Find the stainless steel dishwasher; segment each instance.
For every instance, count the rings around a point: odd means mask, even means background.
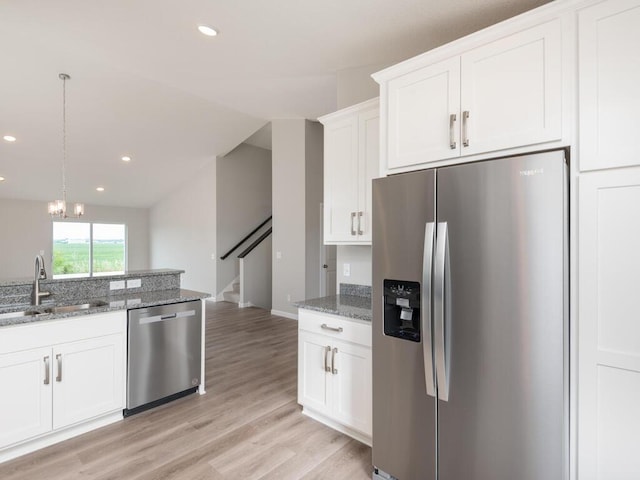
[[[200,301],[187,302],[129,310],[128,316],[127,404],[124,413],[127,416],[194,392],[201,382],[201,364],[202,306]]]

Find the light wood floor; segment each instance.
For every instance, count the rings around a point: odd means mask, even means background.
[[[0,480],[65,480],[74,479],[153,480],[176,479],[196,480],[257,479],[311,479],[354,480],[371,478],[371,448],[302,415],[296,400],[297,364],[297,323],[256,308],[238,309],[234,304],[208,302],[207,307],[206,365],[206,396],[192,395],[103,428],[0,465]]]

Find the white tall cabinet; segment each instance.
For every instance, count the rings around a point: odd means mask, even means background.
[[[640,142],[638,114],[640,105],[640,0],[608,0],[587,6],[578,11],[579,99],[579,163],[581,171],[579,181],[579,294],[578,461],[579,479],[610,480],[630,480],[640,478],[640,338],[640,276]]]
[[[379,160],[379,102],[376,98],[319,118],[324,127],[324,244],[371,244],[371,225],[372,213],[371,180],[378,176]]]

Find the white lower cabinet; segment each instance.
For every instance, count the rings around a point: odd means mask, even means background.
[[[303,407],[304,413],[367,444],[371,445],[372,418],[371,326],[365,322],[327,314],[321,314],[302,309],[299,312],[298,389],[298,401]]]
[[[114,414],[121,416],[124,405],[126,355],[126,311],[116,312],[2,327],[0,334],[0,383],[2,390],[0,397],[0,461],[5,460],[74,435],[90,429],[82,426],[94,421],[103,424],[105,415]],[[33,448],[28,445],[31,440],[35,440]],[[47,435],[54,439],[48,442]]]
[[[51,348],[37,348],[27,351],[0,355],[0,383],[2,390],[0,397],[0,448],[49,432],[52,428],[52,415],[51,400],[52,396],[51,373]]]

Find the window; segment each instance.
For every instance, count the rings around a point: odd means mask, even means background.
[[[60,278],[96,276],[124,273],[126,255],[125,224],[80,223],[76,222],[53,222],[53,278]]]

